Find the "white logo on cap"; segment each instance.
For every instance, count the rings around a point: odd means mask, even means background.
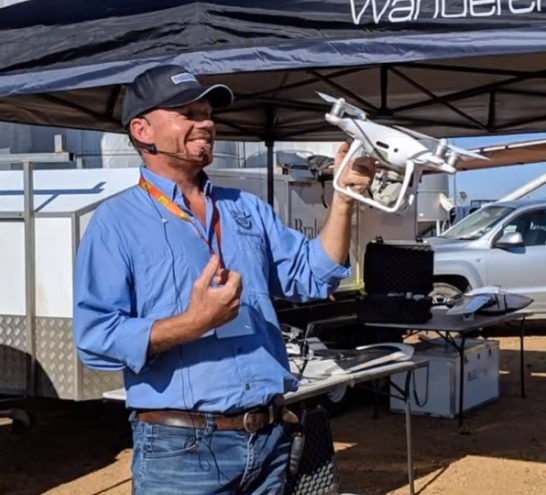
[[[197,82],[196,77],[189,73],[182,73],[172,76],[171,77],[171,81],[172,80],[174,84],[180,84],[186,82]]]

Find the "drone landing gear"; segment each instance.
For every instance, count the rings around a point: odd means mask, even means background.
[[[349,187],[342,187],[340,184],[340,178],[347,166],[362,146],[361,142],[355,139],[352,143],[348,152],[345,158],[339,167],[334,177],[333,186],[335,190],[371,207],[376,208],[388,213],[394,213],[399,211],[403,206],[407,207],[412,205],[415,199],[415,190],[421,177],[417,177],[415,165],[413,161],[409,160],[406,165],[405,172],[396,201],[393,206],[387,206],[379,201],[365,196],[354,191]]]

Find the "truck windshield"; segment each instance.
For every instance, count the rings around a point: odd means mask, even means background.
[[[473,240],[479,238],[488,232],[499,222],[515,209],[511,207],[490,205],[482,208],[474,212],[456,224],[438,237],[449,239]]]

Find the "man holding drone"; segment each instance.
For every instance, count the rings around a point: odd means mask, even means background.
[[[133,493],[137,495],[282,494],[289,460],[291,440],[285,431],[288,417],[282,405],[282,395],[298,387],[289,370],[287,355],[271,297],[301,301],[328,297],[349,273],[348,256],[354,199],[336,192],[322,234],[312,241],[281,223],[270,206],[246,192],[213,186],[203,169],[212,162],[215,131],[212,111],[232,104],[233,92],[224,85],[205,86],[179,66],[160,66],[142,73],[127,89],[123,107],[123,124],[143,160],[139,184],[103,204],[93,216],[78,251],[74,295],[74,335],[81,360],[92,369],[123,371],[134,436]],[[372,161],[358,158],[340,179],[342,185],[364,193],[374,177]],[[350,147],[342,144],[334,161],[338,167]]]

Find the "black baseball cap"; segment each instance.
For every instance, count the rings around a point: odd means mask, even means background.
[[[126,129],[132,119],[158,108],[171,108],[188,104],[206,96],[214,109],[228,106],[232,104],[234,96],[230,88],[222,84],[208,85],[202,85],[193,74],[186,71],[183,67],[176,65],[164,65],[149,69],[137,76],[127,88],[123,102],[122,115],[122,124]]]

